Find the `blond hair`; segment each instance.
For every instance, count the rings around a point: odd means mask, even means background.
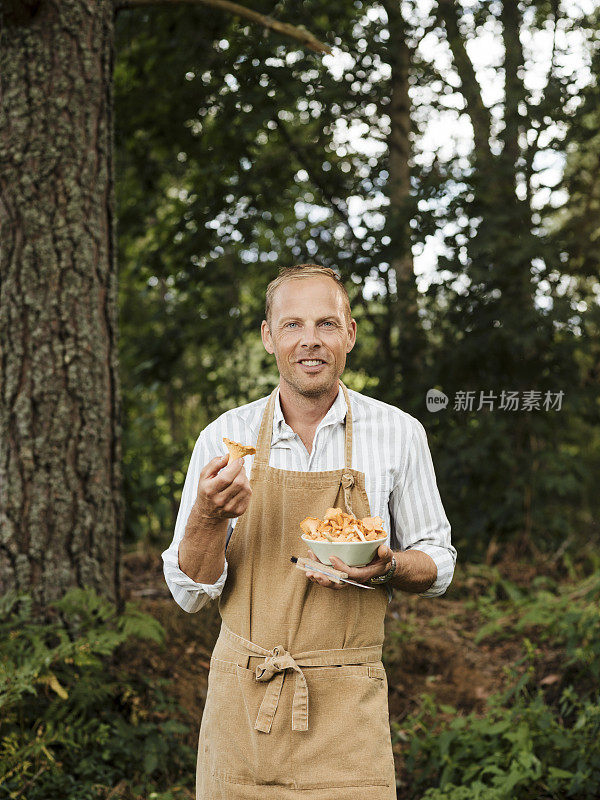
[[[343,296],[345,307],[346,322],[349,323],[351,318],[351,313],[349,297],[348,293],[343,283],[338,275],[333,269],[324,267],[316,264],[302,264],[289,267],[280,268],[278,276],[269,283],[266,291],[265,316],[268,325],[270,326],[271,313],[274,294],[280,285],[289,280],[304,279],[314,277],[327,277],[333,280]]]

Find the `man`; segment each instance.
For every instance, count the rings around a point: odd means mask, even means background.
[[[450,527],[440,500],[424,429],[416,419],[393,407],[346,389],[340,379],[357,334],[345,288],[333,271],[313,264],[284,269],[267,289],[266,312],[261,331],[265,350],[275,356],[281,380],[271,396],[225,413],[200,434],[187,475],[172,545],[163,554],[166,580],[176,601],[185,611],[197,612],[208,599],[218,597],[223,626],[213,653],[199,743],[196,791],[197,800],[290,800],[301,797],[305,800],[391,800],[396,797],[385,674],[380,657],[389,587],[430,596],[442,595],[452,579],[456,553],[450,542]],[[333,565],[376,591],[334,582],[319,574],[294,569],[289,557],[302,553],[299,523],[306,516],[321,517],[327,507],[351,507],[355,517],[382,516],[389,539],[367,566],[353,568],[332,557]],[[227,463],[222,437],[256,446],[256,456],[248,457],[249,481],[242,458]]]

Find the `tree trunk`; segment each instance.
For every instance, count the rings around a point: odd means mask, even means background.
[[[395,292],[387,295],[389,325],[384,327],[391,339],[387,346],[394,355],[388,359],[387,385],[393,388],[401,378],[401,390],[395,399],[402,402],[404,408],[409,407],[410,397],[417,393],[416,377],[422,370],[423,332],[418,310],[418,293],[411,244],[410,221],[413,211],[411,204],[411,103],[409,93],[409,79],[412,55],[407,40],[407,26],[403,16],[399,0],[385,0],[384,5],[388,18],[389,36],[389,56],[391,68],[389,115],[390,119],[390,133],[388,139],[389,203],[387,228],[390,238],[390,265],[396,284]]]
[[[113,8],[111,0],[43,0],[38,3],[5,5],[0,55],[0,234],[1,376],[0,401],[0,594],[10,589],[31,593],[40,607],[63,594],[70,586],[90,587],[117,601],[119,588],[119,546],[122,523],[120,463],[120,399],[117,368],[117,306],[114,225],[112,67],[113,63]]]
[[[389,157],[388,161],[390,214],[394,218],[395,250],[391,265],[394,271],[398,285],[414,285],[415,281],[408,220],[408,206],[410,195],[410,168],[409,161],[411,154],[410,132],[411,128],[409,85],[410,53],[406,40],[406,28],[399,6],[394,1],[385,5],[387,11],[390,37],[391,65],[392,69],[391,77],[389,113],[390,117],[390,132],[388,141]]]

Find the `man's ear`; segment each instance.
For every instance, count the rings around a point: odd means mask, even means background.
[[[353,348],[355,344],[357,331],[357,325],[356,320],[352,318],[348,326],[348,342],[347,346],[346,353],[349,353]]]
[[[271,336],[270,330],[266,321],[267,320],[263,320],[261,324],[261,336],[263,344],[267,353],[272,354],[274,353],[274,349]]]

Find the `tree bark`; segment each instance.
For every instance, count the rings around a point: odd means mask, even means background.
[[[0,41],[0,235],[1,374],[0,399],[0,594],[10,590],[31,593],[38,607],[61,596],[70,586],[90,587],[116,601],[119,594],[119,546],[122,524],[120,461],[120,400],[117,357],[117,308],[113,184],[113,4],[108,0],[46,0],[32,5],[30,17],[6,15]]]

